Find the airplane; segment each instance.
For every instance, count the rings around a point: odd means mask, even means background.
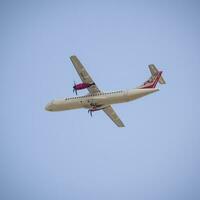
[[[151,73],[150,78],[140,86],[133,89],[125,90],[121,90],[108,92],[104,92],[99,89],[96,84],[91,77],[77,57],[74,54],[70,59],[76,70],[82,82],[77,85],[74,81],[73,91],[77,96],[77,91],[80,90],[86,89],[90,92],[86,95],[82,96],[78,96],[61,99],[54,100],[47,104],[45,108],[48,111],[60,111],[84,108],[88,109],[88,113],[92,116],[93,112],[102,110],[118,127],[124,127],[124,124],[114,110],[111,105],[121,103],[128,102],[137,99],[155,92],[160,91],[156,87],[157,83],[164,84],[166,83],[162,76],[162,71],[160,71],[152,64],[149,65],[149,69]]]

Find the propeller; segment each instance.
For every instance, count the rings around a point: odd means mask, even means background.
[[[75,87],[76,87],[76,82],[74,80],[73,91],[74,94],[74,91],[77,96],[77,91]]]

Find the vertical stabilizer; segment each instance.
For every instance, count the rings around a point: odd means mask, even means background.
[[[166,83],[162,76],[162,71],[160,71],[154,66],[156,65],[151,64],[150,66],[149,64],[149,69],[151,73],[151,77],[145,82],[143,82],[145,83],[137,88],[141,89],[154,88],[155,88],[158,82],[161,84],[166,84]]]

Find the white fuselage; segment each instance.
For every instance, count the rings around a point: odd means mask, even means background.
[[[105,107],[112,104],[122,103],[134,100],[154,92],[158,91],[158,89],[153,88],[151,89],[134,89],[122,91],[107,92],[103,92],[97,93],[93,95],[89,94],[84,96],[67,98],[58,100],[54,100],[47,104],[48,105],[44,108],[49,111],[61,111],[75,109],[82,108],[86,108],[90,109],[94,107],[95,106],[101,108]]]

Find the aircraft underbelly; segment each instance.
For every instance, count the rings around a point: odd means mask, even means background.
[[[105,97],[101,98],[97,98],[97,100],[96,100],[98,104],[107,105],[120,103],[127,102],[128,100],[127,94],[125,92],[124,94],[114,95],[110,95],[109,97],[109,95]]]
[[[98,106],[115,104],[122,103],[129,101],[131,101],[149,94],[155,92],[159,90],[157,89],[133,89],[131,90],[122,92],[124,93],[115,94],[111,94],[95,96],[88,98],[90,97],[82,98],[65,99],[61,100],[55,100],[51,102],[51,105],[49,109],[51,111],[61,111],[74,109],[85,108],[90,108],[94,106]]]
[[[106,105],[113,104],[123,103],[125,102],[132,101],[134,100],[142,97],[152,93],[158,91],[158,89],[131,89],[133,90],[126,91],[123,93],[115,95],[111,95],[107,97],[103,98],[101,98],[97,99],[97,103]]]
[[[61,111],[75,109],[81,108],[84,106],[79,102],[81,101],[73,101],[59,100],[59,101],[57,100],[53,102],[52,105],[52,111]]]
[[[131,101],[142,97],[150,94],[154,92],[158,91],[158,89],[154,89],[154,88],[152,89],[133,89],[128,91],[128,100]]]

